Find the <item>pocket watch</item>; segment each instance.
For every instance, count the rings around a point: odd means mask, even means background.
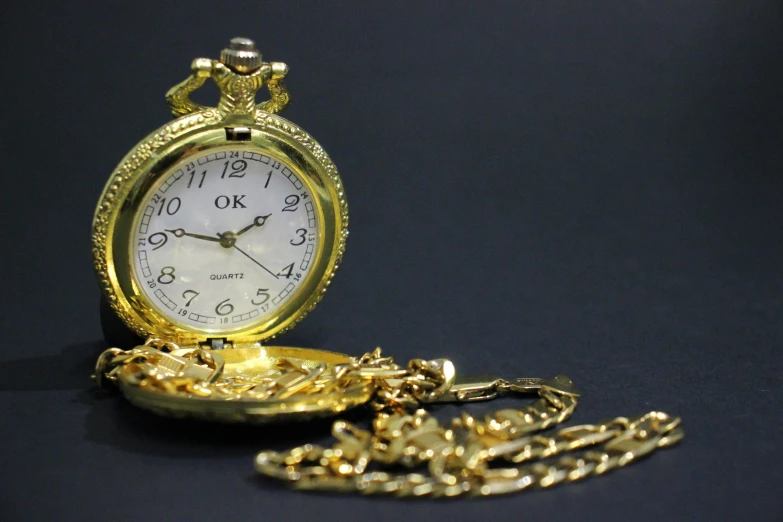
[[[344,188],[336,167],[322,147],[305,130],[277,115],[291,100],[284,82],[289,70],[285,63],[265,62],[251,39],[233,38],[218,60],[203,58],[193,60],[189,77],[169,90],[165,99],[176,119],[148,135],[125,156],[109,178],[98,203],[94,218],[92,241],[95,268],[105,299],[125,325],[144,340],[164,340],[164,346],[216,350],[232,348],[227,371],[240,364],[247,371],[262,373],[283,355],[313,366],[347,360],[347,356],[313,350],[264,348],[261,344],[291,328],[319,303],[339,266],[348,233],[348,208]],[[140,387],[122,385],[123,392],[136,403],[163,413],[214,416],[231,419],[260,416],[221,405],[191,407],[189,402],[178,403],[176,394],[151,393]],[[221,93],[216,107],[204,107],[190,100],[190,94],[211,78]],[[257,104],[257,92],[265,87],[270,99]],[[161,364],[177,365],[169,355]],[[357,401],[367,393],[357,393]]]
[[[93,230],[93,252],[100,285],[113,311],[141,338],[160,337],[183,346],[208,345],[213,348],[263,342],[291,328],[319,303],[341,261],[348,232],[348,209],[344,190],[336,167],[321,146],[304,130],[277,115],[290,101],[284,81],[289,69],[284,63],[263,61],[252,40],[235,37],[217,60],[201,58],[192,61],[190,77],[167,92],[166,100],[177,119],[150,134],[126,155],[111,175],[96,209]],[[220,100],[215,108],[199,106],[188,96],[211,78],[220,89]],[[271,99],[256,104],[256,93],[265,86]]]
[[[459,376],[449,359],[414,359],[403,367],[377,349],[357,357],[315,349],[268,345],[268,341],[294,326],[320,301],[341,261],[348,232],[348,213],[344,187],[335,166],[321,146],[304,130],[277,115],[289,102],[286,64],[263,61],[252,40],[234,37],[218,59],[194,59],[188,79],[170,89],[165,98],[176,119],[147,136],[124,157],[107,182],[94,215],[92,241],[95,269],[106,301],[125,325],[145,341],[132,349],[110,348],[99,356],[93,377],[99,385],[112,382],[135,405],[163,415],[229,422],[268,422],[331,415],[365,403],[376,413],[370,432],[341,420],[332,425],[337,442],[331,449],[308,445],[285,452],[260,452],[254,462],[258,472],[301,488],[420,496],[493,495],[573,481],[621,467],[659,448],[671,446],[683,437],[679,418],[658,412],[568,428],[547,436],[537,433],[571,417],[580,395],[567,377],[503,379],[495,376]],[[422,408],[430,403],[484,400],[509,393],[538,395],[536,403],[520,409],[504,409],[477,419],[465,414],[444,426]],[[198,106],[188,96],[210,79],[218,85],[221,95],[216,107]],[[256,93],[266,87],[270,99],[257,104]],[[399,467],[426,468],[428,473],[399,471]],[[398,466],[394,472],[376,468],[386,465]],[[511,463],[511,467],[497,467],[496,460]],[[546,465],[536,459],[555,458]]]

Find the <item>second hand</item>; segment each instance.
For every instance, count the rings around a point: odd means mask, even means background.
[[[273,273],[267,268],[248,254],[244,251],[245,250],[240,249],[234,242],[233,247],[249,259],[266,271],[276,279],[279,279],[277,275]]]

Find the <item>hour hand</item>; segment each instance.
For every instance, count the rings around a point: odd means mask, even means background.
[[[175,237],[179,238],[185,236],[192,237],[198,239],[215,242],[221,242],[220,238],[186,232],[184,229],[181,228],[177,229],[167,229],[166,232],[172,233]]]
[[[266,221],[271,215],[271,214],[263,216],[259,216],[254,219],[254,222],[238,231],[235,236],[238,236],[246,232],[255,227],[260,227],[264,225]]]

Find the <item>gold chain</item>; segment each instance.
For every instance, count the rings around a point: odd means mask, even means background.
[[[153,339],[142,346],[126,351],[111,349],[103,353],[96,364],[95,378],[98,383],[121,380],[126,384],[154,389],[166,393],[225,400],[280,400],[372,385],[375,391],[370,405],[375,411],[371,432],[339,419],[333,424],[332,435],[338,440],[330,449],[309,444],[283,452],[263,451],[256,456],[255,467],[260,474],[289,482],[294,488],[404,496],[496,495],[576,481],[626,465],[654,451],[677,443],[684,437],[679,418],[655,411],[633,418],[618,417],[598,424],[567,427],[549,435],[539,433],[570,418],[580,397],[568,378],[506,380],[493,377],[458,379],[450,360],[411,360],[407,367],[398,366],[378,349],[346,364],[307,366],[293,360],[279,358],[273,371],[261,377],[225,376],[220,353],[202,349],[180,350],[176,345]],[[465,413],[444,426],[420,407],[426,403],[486,400],[505,393],[538,393],[538,401],[521,409],[503,409],[477,419]],[[384,467],[411,468],[411,472],[384,471]]]

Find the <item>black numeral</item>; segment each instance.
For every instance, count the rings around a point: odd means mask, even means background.
[[[175,268],[171,266],[166,266],[161,269],[161,275],[157,279],[158,282],[162,284],[170,284],[177,278],[174,276]]]
[[[264,188],[268,188],[269,182],[270,182],[273,171],[271,169],[268,174],[268,176],[264,186]]]
[[[258,306],[262,305],[267,302],[270,298],[270,294],[268,293],[268,289],[258,289],[258,291],[256,295],[256,297],[260,297],[263,299],[259,302],[254,301],[256,300],[251,301],[252,304]]]
[[[201,188],[203,185],[207,171],[206,170],[202,172],[200,181],[197,188]],[[187,188],[191,188],[196,172],[195,174],[195,171],[190,173],[190,179],[188,183]]]
[[[299,196],[295,195],[288,195],[285,199],[286,206],[281,211],[286,211],[293,212],[297,210],[297,206],[300,200]]]
[[[291,263],[291,264],[282,269],[282,270],[276,275],[285,277],[287,279],[291,277],[294,266],[294,263]]]
[[[216,306],[215,311],[219,316],[225,316],[233,312],[234,306],[228,302],[230,298],[221,302]]]
[[[153,251],[163,247],[167,242],[168,238],[166,233],[160,232],[150,235],[148,238],[149,243],[154,246]],[[154,239],[157,237],[159,239]]]
[[[295,241],[291,239],[290,244],[294,246],[298,246],[304,244],[306,240],[307,229],[299,229],[296,231],[297,237],[297,238],[301,240],[302,241],[297,242],[293,242]]]
[[[229,178],[241,178],[245,176],[245,171],[247,168],[247,162],[244,160],[237,160],[232,162],[226,161],[224,165],[224,169],[220,179],[225,179],[227,172]],[[231,163],[231,171],[229,171],[229,163]]]
[[[196,291],[192,290],[186,290],[182,295],[183,299],[187,299],[188,294],[192,294],[192,297],[186,301],[185,307],[189,307],[191,303],[200,293]]]
[[[160,201],[160,207],[157,215],[160,216],[165,208],[168,215],[173,215],[177,213],[181,206],[181,201],[179,197],[174,197],[166,204],[166,198],[162,198]]]

